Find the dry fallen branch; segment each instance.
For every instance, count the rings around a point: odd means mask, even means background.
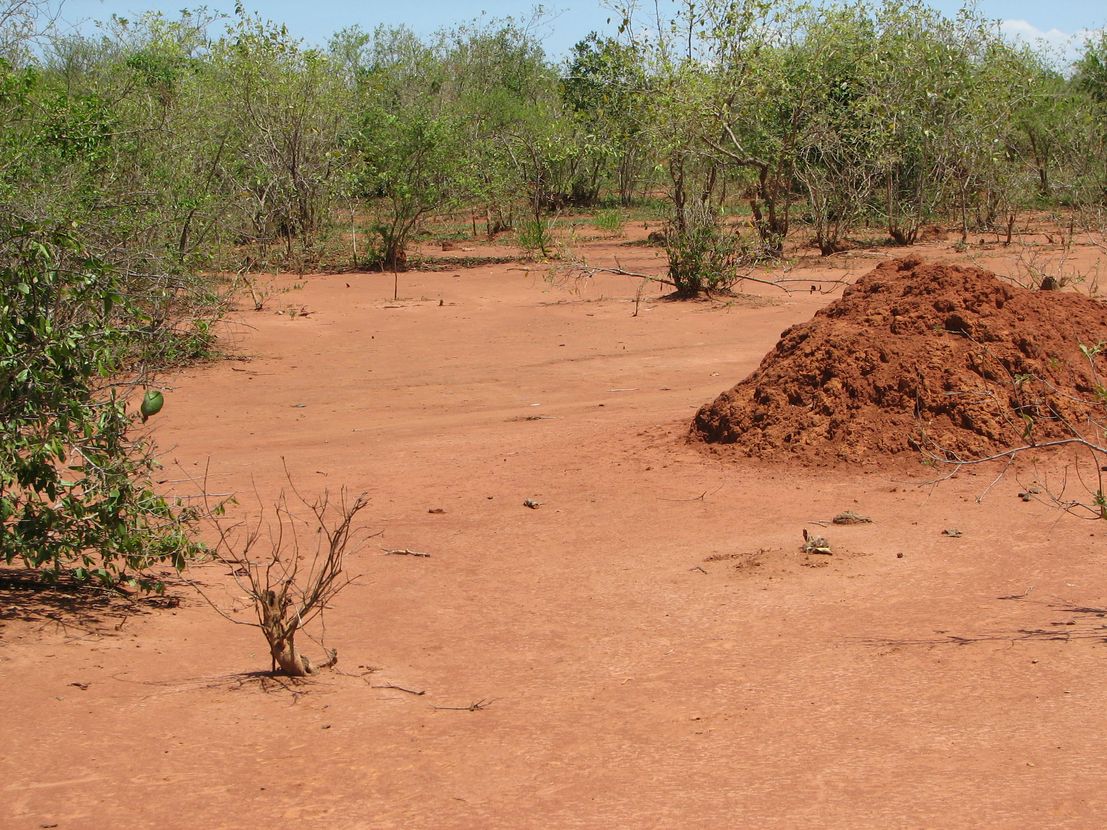
[[[385,555],[402,556],[408,556],[426,558],[431,558],[431,553],[404,548],[398,548],[394,549],[388,548],[381,548]]]
[[[467,706],[433,706],[434,710],[445,711],[467,711],[472,712],[477,711],[481,711],[488,708],[494,701],[494,699],[482,699],[472,703]]]
[[[626,269],[616,262],[616,266],[601,266],[589,264],[583,261],[577,261],[570,264],[567,269],[569,274],[579,279],[589,279],[601,273],[634,278],[643,281],[635,297],[635,312],[633,316],[637,316],[641,295],[641,288],[647,284],[652,283],[679,289],[677,283],[669,277],[658,274],[652,274]],[[735,275],[734,284],[747,281],[776,288],[786,293],[805,292],[826,284],[836,287],[850,284],[843,279],[795,278],[784,276],[774,279],[752,276],[753,265]],[[714,292],[706,289],[703,294],[710,297]],[[803,287],[792,286],[796,284]]]
[[[934,481],[935,485],[952,478],[964,467],[971,467],[1001,461],[1006,462],[1003,468],[978,498],[980,502],[1006,474],[1018,457],[1032,452],[1063,447],[1071,447],[1087,451],[1090,459],[1089,465],[1096,480],[1087,481],[1080,468],[1076,468],[1076,476],[1085,497],[1075,499],[1064,496],[1069,488],[1067,469],[1058,488],[1049,487],[1043,500],[1054,503],[1068,513],[1096,520],[1107,519],[1107,504],[1104,500],[1107,484],[1105,477],[1107,470],[1103,463],[1107,456],[1107,447],[1074,433],[1073,437],[1017,446],[1000,452],[977,458],[943,458],[931,455],[931,461],[949,466],[949,471]]]
[[[370,687],[376,689],[386,689],[395,690],[418,696],[422,696],[426,694],[426,690],[421,690],[413,689],[389,683]]]

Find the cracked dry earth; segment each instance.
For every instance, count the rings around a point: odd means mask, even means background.
[[[132,613],[114,606],[68,617],[8,588],[0,618],[0,693],[4,701],[0,826],[6,828],[722,828],[1092,828],[1107,824],[1107,668],[1104,528],[1019,497],[1033,479],[1056,481],[1066,459],[1023,462],[995,483],[996,468],[975,468],[933,486],[941,470],[880,460],[815,467],[716,454],[686,440],[696,410],[754,370],[779,337],[842,293],[780,295],[767,288],[733,302],[671,303],[648,292],[634,317],[635,282],[612,278],[550,285],[539,272],[498,265],[461,271],[401,275],[401,301],[391,301],[391,275],[323,275],[273,299],[265,311],[235,314],[224,333],[239,359],[194,368],[169,379],[164,412],[152,422],[172,481],[208,473],[211,491],[244,493],[238,512],[275,496],[283,481],[282,457],[299,488],[367,491],[369,530],[384,532],[347,561],[357,579],[329,612],[327,637],[342,670],[296,686],[265,679],[269,661],[257,631],[227,623],[182,586],[179,606]],[[886,255],[862,252],[799,265],[797,275],[854,281]],[[597,242],[590,257],[619,255],[626,268],[659,267],[655,251]],[[193,575],[231,604],[234,583],[216,566],[198,566]],[[828,538],[832,556],[802,553],[804,529]],[[828,525],[846,509],[873,518],[872,524]],[[431,557],[383,556],[382,547],[430,552]],[[953,261],[950,248],[933,246],[922,255]],[[293,303],[308,316],[273,313]],[[1002,251],[987,266],[1003,274]]]

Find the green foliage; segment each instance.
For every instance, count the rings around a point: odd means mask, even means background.
[[[838,250],[852,227],[863,222],[881,223],[897,243],[912,244],[924,224],[958,219],[964,241],[970,229],[1005,226],[1010,236],[1017,212],[1043,204],[1088,205],[1101,198],[1107,152],[1095,114],[1104,49],[1099,41],[1091,42],[1073,80],[1066,80],[1043,53],[1008,46],[995,25],[968,8],[950,19],[918,0],[822,6],[743,0],[701,0],[643,27],[634,3],[622,5],[625,43],[643,57],[644,131],[660,170],[667,174],[674,219],[679,227],[684,206],[694,200],[720,205],[735,191],[747,200],[763,254],[779,255],[792,228],[793,207],[804,200],[816,243],[825,254]],[[578,56],[583,78],[596,71],[598,48],[594,45]],[[587,102],[597,86],[581,82],[573,99]]]
[[[464,129],[477,198],[484,203],[489,234],[514,226],[520,206],[536,228],[545,213],[596,203],[611,153],[598,125],[585,123],[571,115],[562,96],[561,78],[546,60],[537,37],[528,26],[510,20],[461,26],[446,37],[442,47],[447,81],[444,89]]]
[[[647,173],[649,157],[648,146],[644,140],[646,111],[649,87],[639,51],[612,38],[601,38],[593,33],[574,46],[561,81],[561,95],[572,116],[586,133],[595,147],[591,171],[596,180],[592,189],[598,192],[599,179],[606,174],[614,179],[613,185],[623,206],[629,205]]]
[[[555,80],[538,41],[523,26],[508,18],[503,21],[480,21],[460,26],[444,35],[439,47],[443,68],[443,94],[457,117],[473,176],[474,197],[483,208],[488,236],[514,227],[520,202],[534,204],[529,186],[520,177],[518,157],[512,155],[520,139],[541,130],[549,114],[548,102],[556,96]]]
[[[876,165],[878,131],[874,129],[864,94],[875,43],[875,29],[862,8],[853,5],[812,13],[803,20],[803,42],[789,49],[784,59],[789,76],[801,79],[804,86],[804,110],[795,141],[794,175],[805,196],[815,243],[826,256],[841,248],[850,230],[865,217],[878,180]]]
[[[1074,81],[1079,89],[1101,105],[1107,107],[1107,31],[1101,31],[1098,36],[1087,41],[1084,53],[1076,63]]]
[[[691,297],[707,292],[729,289],[738,280],[737,267],[745,252],[736,233],[722,224],[718,212],[709,205],[699,202],[692,202],[685,206],[679,221],[669,222],[666,233],[666,249],[669,260],[669,275],[678,295]]]
[[[624,218],[622,211],[618,209],[605,209],[597,212],[594,218],[594,224],[597,229],[609,233],[619,235],[623,234]]]
[[[262,264],[271,256],[283,254],[284,265],[302,269],[317,264],[323,239],[331,227],[331,208],[340,191],[348,161],[340,138],[347,129],[351,97],[327,54],[304,48],[280,26],[240,13],[238,19],[228,28],[227,36],[213,44],[208,64],[211,75],[201,89],[216,125],[216,138],[206,143],[217,150],[212,160],[211,178],[225,178],[238,197],[231,202],[238,224],[238,240],[253,247],[256,264]]]
[[[528,219],[523,221],[516,230],[516,241],[518,245],[530,254],[545,258],[552,254],[554,221],[540,217],[536,219]]]
[[[370,266],[394,269],[405,265],[407,242],[426,215],[454,210],[475,188],[460,122],[442,96],[443,66],[428,49],[420,45],[406,29],[380,29],[363,43],[373,45],[369,65],[357,68],[357,121],[348,141],[356,159],[351,171],[352,193],[373,203],[377,220],[373,228],[377,243],[367,259]]]
[[[431,212],[445,212],[459,205],[467,190],[468,180],[456,127],[447,119],[436,119],[418,111],[394,111],[367,107],[356,139],[362,163],[356,173],[358,194],[377,199],[379,222],[373,227],[381,243],[370,259],[370,264],[391,268],[404,264],[407,241],[421,219]]]
[[[118,23],[113,36],[94,43],[76,38],[56,38],[39,66],[0,63],[0,329],[0,556],[5,563],[19,562],[55,575],[64,571],[108,585],[132,581],[144,588],[157,588],[157,571],[165,567],[181,568],[198,549],[189,539],[189,514],[156,493],[149,477],[156,465],[148,442],[134,434],[135,414],[127,412],[128,393],[157,369],[211,351],[211,325],[221,309],[218,298],[188,267],[193,260],[178,249],[179,184],[189,173],[168,128],[176,84],[189,77],[190,65],[173,51],[155,49],[152,28],[139,49]]]
[[[188,516],[153,491],[149,476],[155,465],[146,444],[128,433],[135,416],[127,412],[118,381],[128,350],[129,329],[144,316],[125,297],[119,277],[101,261],[84,255],[78,242],[66,235],[43,233],[28,225],[5,226],[0,281],[4,288],[0,309],[0,530],[0,559],[9,564],[15,561],[56,574],[69,569],[79,578],[94,579],[106,585],[127,581],[155,588],[154,567],[171,566],[179,570],[199,550],[188,538]]]
[[[20,66],[0,71],[0,148],[35,147],[33,152],[3,152],[0,203],[15,201],[35,221],[79,222],[86,244],[128,273],[170,273],[179,280],[200,269],[314,268],[330,255],[340,205],[345,218],[372,213],[370,263],[402,265],[406,243],[428,217],[463,207],[480,208],[489,236],[525,220],[537,229],[549,214],[611,201],[626,207],[661,182],[677,224],[691,201],[729,207],[746,202],[761,254],[780,256],[800,210],[823,253],[836,251],[857,224],[883,225],[894,240],[911,244],[925,224],[957,220],[963,229],[1012,228],[1019,211],[1056,205],[1084,207],[1102,201],[1107,170],[1104,38],[1090,40],[1070,79],[1043,53],[1006,44],[995,25],[969,10],[948,18],[917,0],[883,0],[824,6],[764,0],[697,0],[650,21],[640,3],[623,3],[619,36],[587,35],[559,66],[548,61],[538,35],[543,19],[481,19],[421,39],[407,29],[342,30],[324,52],[308,48],[278,26],[236,9],[221,35],[210,37],[215,18],[204,12],[110,20],[96,37],[53,34],[35,61],[24,47],[5,52]],[[185,293],[155,283],[153,292],[166,310]]]

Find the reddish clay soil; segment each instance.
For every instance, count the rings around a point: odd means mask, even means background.
[[[840,293],[781,295],[762,285],[754,298],[729,302],[664,302],[648,291],[634,317],[637,283],[615,278],[549,283],[540,267],[503,266],[400,275],[400,301],[393,301],[391,274],[278,278],[264,311],[235,314],[224,331],[236,357],[168,378],[166,409],[151,423],[165,459],[165,485],[184,493],[207,468],[210,491],[239,494],[238,518],[277,496],[286,468],[305,494],[346,487],[370,497],[369,530],[384,532],[348,558],[354,582],[328,614],[327,643],[339,649],[339,670],[299,684],[274,682],[259,633],[221,618],[185,585],[171,588],[178,608],[100,604],[0,585],[0,693],[4,701],[0,826],[7,828],[778,828],[1091,828],[1107,824],[1107,667],[1104,526],[1066,516],[1047,500],[1018,498],[1033,481],[1054,484],[1066,461],[1058,456],[1006,470],[978,467],[934,485],[943,470],[805,466],[714,454],[686,439],[695,411],[757,366],[785,329],[808,320]],[[855,281],[889,252],[858,251],[797,263],[794,278]],[[225,568],[199,564],[191,573],[237,619],[249,617]],[[589,242],[588,257],[633,269],[662,268],[656,250]],[[1014,256],[998,247],[957,254],[946,241],[922,248],[926,261],[965,263],[970,254],[1002,274]],[[803,529],[829,537],[833,556],[801,553]],[[872,525],[824,525],[843,509],[869,515]],[[381,546],[431,552],[430,558],[382,555]],[[1096,268],[1095,253],[1081,247],[1081,267]]]
[[[884,262],[843,292],[843,297],[818,312],[812,320],[789,328],[754,373],[698,412],[693,424],[692,435],[710,443],[732,444],[746,455],[769,459],[785,456],[808,463],[840,460],[857,463],[877,461],[881,456],[911,454],[913,462],[921,450],[940,459],[984,458],[1014,447],[1082,435],[1098,441],[1102,432],[1102,405],[1097,402],[1107,376],[1107,356],[1095,350],[1107,333],[1107,305],[1078,293],[1022,289],[978,268],[926,263],[912,258]]]

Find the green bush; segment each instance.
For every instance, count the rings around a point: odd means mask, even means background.
[[[744,253],[740,239],[737,234],[720,223],[718,213],[708,205],[690,202],[666,228],[665,245],[669,261],[669,276],[680,296],[690,296],[729,289],[737,280],[737,267]]]
[[[617,209],[605,209],[597,212],[594,218],[594,225],[598,230],[613,234],[621,235],[623,231],[624,219],[622,212]]]
[[[550,219],[531,219],[521,222],[516,231],[516,240],[518,245],[532,255],[545,258],[550,256],[553,245],[553,235],[554,221]]]
[[[65,571],[109,586],[126,582],[145,588],[159,587],[154,568],[170,566],[180,570],[199,549],[188,535],[189,514],[153,491],[149,474],[156,467],[148,444],[130,430],[136,415],[127,413],[126,393],[139,385],[121,381],[136,332],[150,320],[127,300],[116,271],[86,254],[72,238],[18,225],[7,229],[0,243],[0,488],[0,556],[7,565],[17,561],[55,576]]]

